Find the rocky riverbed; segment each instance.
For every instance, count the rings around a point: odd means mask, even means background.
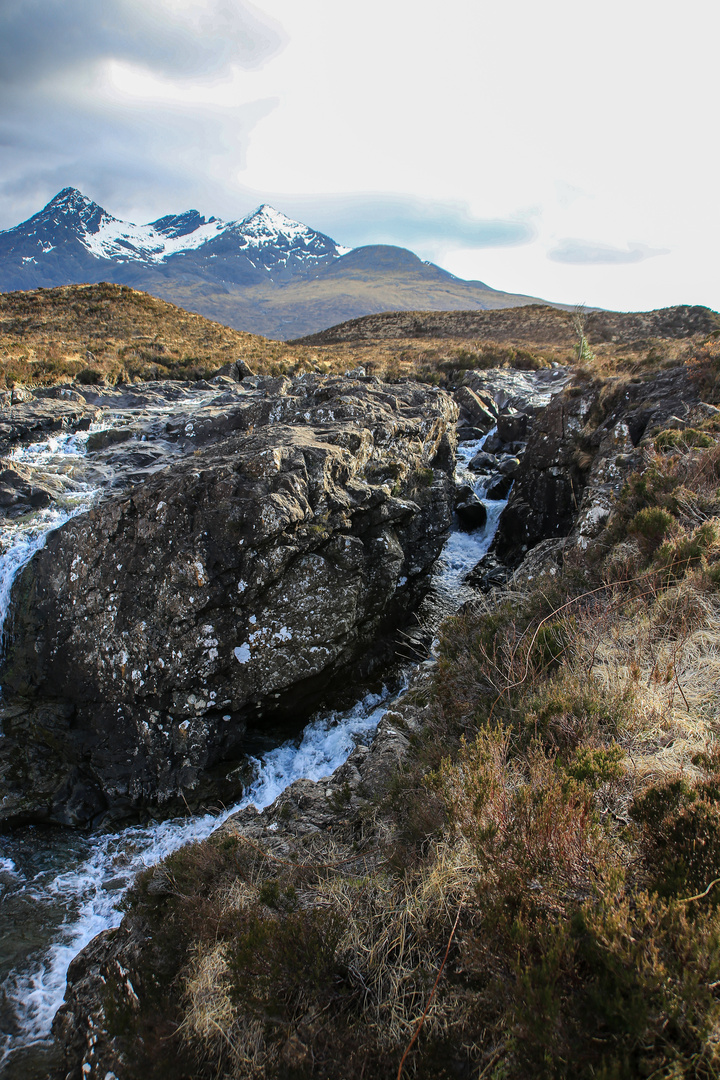
[[[248,729],[287,720],[299,722],[349,679],[367,678],[391,654],[395,633],[418,605],[451,525],[456,407],[446,394],[414,384],[388,388],[374,379],[229,379],[193,408],[169,409],[161,387],[118,400],[121,411],[131,403],[140,415],[132,422],[97,428],[109,403],[102,397],[86,445],[86,472],[116,469],[110,487],[89,511],[56,530],[15,581],[6,628],[2,764],[5,792],[0,814],[9,823],[47,820],[85,825],[109,813],[115,816],[154,806],[173,809],[230,793],[223,766],[241,759]]]
[[[471,394],[449,395],[411,383],[388,386],[362,376],[286,380],[221,377],[208,384],[161,384],[74,393],[71,415],[62,394],[10,404],[4,449],[9,493],[4,507],[6,655],[4,670],[3,811],[11,825],[2,881],[10,920],[5,989],[10,1061],[40,1077],[48,1067],[16,1054],[19,1047],[44,1044],[71,959],[95,933],[120,922],[115,904],[137,869],[218,826],[228,812],[110,831],[112,817],[208,801],[226,793],[236,809],[266,806],[301,776],[299,813],[336,790],[362,793],[403,750],[391,719],[382,721],[377,744],[371,737],[391,701],[365,697],[368,679],[383,671],[420,604],[426,625],[470,595],[462,580],[489,546],[506,501],[486,496],[497,479],[517,476],[529,424],[564,383],[563,372],[533,375],[479,374]],[[102,831],[51,841],[19,823],[43,821],[77,825],[105,821]],[[322,700],[347,699],[354,693],[364,699],[346,711],[319,715],[301,737],[283,741]],[[37,918],[24,969],[15,928]],[[331,774],[353,753],[344,773],[318,787],[310,783]],[[455,447],[459,405],[461,443],[457,477]],[[408,645],[422,662],[422,641]],[[308,809],[307,828],[318,826]]]

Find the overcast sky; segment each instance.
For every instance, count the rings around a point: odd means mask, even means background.
[[[227,218],[240,218],[264,200],[349,246],[380,242],[404,245],[460,276],[553,300],[628,310],[696,302],[720,308],[720,276],[714,266],[720,244],[717,166],[717,47],[720,9],[706,0],[688,0],[681,8],[664,0],[607,0],[601,6],[561,0],[260,0],[0,0],[0,228],[8,228],[34,213],[63,186],[74,185],[117,216],[140,222],[189,208]]]

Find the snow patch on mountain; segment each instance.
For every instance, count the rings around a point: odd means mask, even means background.
[[[122,258],[136,261],[160,263],[169,256],[198,248],[218,237],[228,228],[227,224],[216,219],[207,222],[203,219],[191,233],[176,236],[163,234],[152,225],[137,225],[105,215],[95,232],[85,231],[79,238],[88,251],[99,258],[114,259]]]
[[[254,250],[277,256],[272,261],[285,265],[290,254],[301,262],[308,259],[336,257],[350,250],[336,244],[332,239],[289,217],[268,204],[263,204],[241,220],[227,222],[214,217],[206,219],[195,209],[176,215],[169,215],[147,224],[139,225],[114,217],[75,188],[65,188],[34,217],[7,233],[27,239],[36,235],[38,229],[62,241],[60,231],[72,234],[93,257],[115,261],[159,264],[172,257],[199,250],[223,237],[232,240],[245,257],[251,256]],[[53,250],[56,244],[44,241],[41,248],[43,254]]]

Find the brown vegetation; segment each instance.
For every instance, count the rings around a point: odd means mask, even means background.
[[[277,857],[241,836],[220,836],[170,857],[161,872],[151,870],[138,883],[128,906],[152,935],[142,1009],[114,1020],[134,1062],[128,1076],[258,1077],[429,1077],[558,1078],[713,1078],[720,1074],[720,762],[716,744],[720,666],[720,447],[717,420],[692,431],[667,430],[645,441],[645,469],[631,476],[591,560],[578,559],[548,587],[504,592],[473,604],[443,626],[435,673],[423,691],[426,723],[388,795],[358,820],[298,844],[293,856]]]
[[[103,283],[0,294],[0,387],[22,383],[44,385],[75,379],[82,384],[169,378],[190,379],[209,378],[231,360],[243,359],[258,374],[293,375],[306,371],[335,374],[363,367],[368,373],[390,381],[411,377],[441,385],[454,384],[467,369],[512,366],[528,369],[578,362],[578,340],[570,312],[535,306],[490,312],[448,313],[392,313],[368,318],[391,323],[394,333],[346,335],[333,342],[320,335],[312,342],[284,343],[237,331],[125,286]],[[591,375],[631,374],[686,360],[701,379],[707,368],[717,343],[708,344],[691,318],[677,328],[657,321],[633,325],[625,343],[611,333],[590,335],[592,352],[583,363]],[[409,316],[432,316],[429,324],[416,328]],[[478,316],[471,327],[458,323],[455,315]]]

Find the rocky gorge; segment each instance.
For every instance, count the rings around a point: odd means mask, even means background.
[[[320,705],[348,703],[385,670],[403,639],[398,636],[433,585],[441,613],[461,600],[460,580],[488,545],[504,501],[480,499],[490,478],[465,471],[455,480],[457,434],[465,464],[511,405],[507,392],[488,390],[458,397],[408,381],[390,386],[356,371],[345,377],[257,378],[240,365],[206,383],[89,388],[61,387],[9,396],[4,419],[4,521],[6,556],[2,723],[3,822],[19,838],[30,824],[108,825],[122,818],[233,799],[246,787],[246,803],[264,806],[282,784],[271,763],[254,783],[247,756],[288,736]],[[285,782],[333,767],[384,714],[375,698],[339,724],[310,729]],[[111,855],[128,844],[109,837],[99,895],[112,926],[115,882],[124,889],[133,860]],[[516,404],[535,386],[545,402],[563,386],[561,371],[512,378]],[[44,1005],[23,1022],[40,1032],[54,1010]],[[303,763],[306,740],[338,745]],[[454,537],[439,579],[436,564],[452,527]],[[501,468],[517,443],[487,457]],[[482,524],[462,514],[468,502],[482,509]],[[143,831],[158,854],[157,829]],[[171,844],[194,833],[182,825]],[[218,823],[200,814],[201,831]]]
[[[451,395],[412,383],[385,385],[356,372],[339,379],[221,379],[204,387],[177,388],[170,404],[162,386],[118,390],[112,424],[102,394],[86,396],[83,415],[68,424],[89,426],[82,478],[90,486],[101,471],[109,482],[97,502],[52,533],[15,581],[7,621],[4,671],[6,822],[50,821],[81,825],[154,809],[172,813],[180,800],[197,805],[241,787],[243,755],[262,728],[275,733],[319,706],[341,702],[333,687],[366,685],[396,652],[399,633],[427,595],[448,533],[477,554],[451,576],[458,603],[472,595],[463,579],[481,590],[551,578],[582,553],[607,551],[607,526],[625,484],[658,431],[691,429],[716,415],[681,369],[607,384],[551,367],[537,372],[470,371]],[[372,700],[337,768],[296,773],[291,785],[269,786],[224,820],[214,847],[261,851],[264,865],[336,859],[338,843],[354,872],[372,873],[388,847],[388,836],[362,829],[426,721],[422,690],[436,662],[422,660],[411,676],[414,693],[397,701]],[[182,864],[169,861],[145,875],[139,908],[92,942],[70,965],[67,998],[54,1027],[66,1055],[58,1076],[135,1076],[126,1037],[152,997],[157,932],[141,913],[175,903]],[[47,499],[43,513],[62,495],[57,477],[40,482],[15,458],[7,515],[28,513],[32,498]],[[289,1036],[280,1053],[280,1071],[308,1069],[315,1033],[311,1023]]]

